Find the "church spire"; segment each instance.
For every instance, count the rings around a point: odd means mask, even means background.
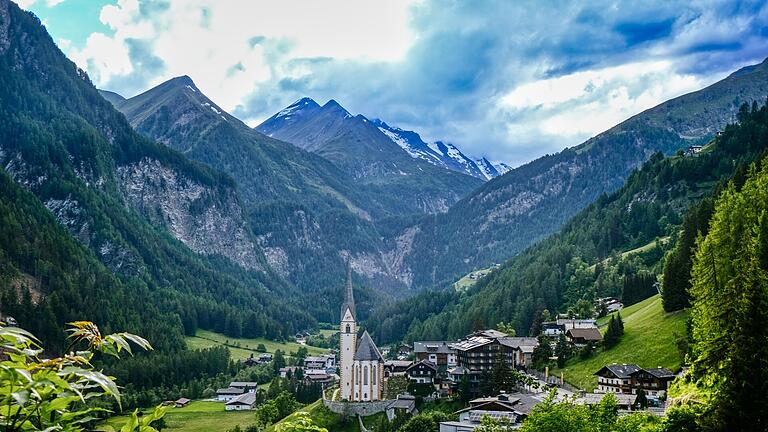
[[[348,258],[347,262],[346,289],[345,301],[342,305],[341,312],[341,319],[343,320],[346,310],[348,307],[354,319],[356,314],[355,305],[352,284],[351,258]]]

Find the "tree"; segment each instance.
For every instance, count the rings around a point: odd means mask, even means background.
[[[497,323],[496,328],[497,330],[508,335],[508,336],[512,337],[516,336],[516,330],[513,324],[509,323],[509,324],[502,322]]]
[[[569,343],[568,343],[564,334],[560,334],[557,341],[554,354],[557,358],[557,362],[558,368],[563,368],[568,359],[571,357],[571,347]]]
[[[532,362],[536,368],[541,369],[548,363],[553,354],[549,338],[543,334],[538,337],[538,345],[534,350],[532,354]]]
[[[491,378],[492,379],[491,384],[493,394],[498,394],[511,389],[514,384],[511,371],[505,360],[505,359],[502,353],[498,353],[497,357],[492,369]]]
[[[466,405],[471,399],[471,384],[468,375],[463,375],[459,384],[459,398],[462,403],[462,405]]]
[[[610,348],[616,345],[619,341],[623,333],[623,325],[620,316],[612,315],[609,321],[608,327],[606,332],[604,336],[603,342],[606,348]]]
[[[279,349],[275,351],[272,362],[273,370],[275,374],[279,374],[280,369],[286,367],[286,362],[283,351]]]
[[[430,411],[432,412],[423,413],[410,418],[397,432],[415,432],[438,431],[440,422],[453,420],[452,416],[439,411]]]
[[[646,409],[648,405],[648,400],[645,392],[642,388],[638,390],[635,404],[641,409]]]
[[[265,353],[267,352],[267,348],[266,347],[263,343],[259,343],[256,349],[256,351],[263,353]]]
[[[275,432],[328,432],[328,429],[320,427],[314,423],[307,412],[299,412],[289,421],[283,422],[275,426]]]
[[[494,419],[488,416],[482,416],[481,419],[481,425],[473,430],[476,432],[506,432],[511,430],[512,423],[509,419],[503,418],[498,419]]]
[[[129,333],[118,333],[102,336],[96,324],[85,321],[72,322],[68,330],[71,349],[81,348],[62,357],[48,358],[42,356],[41,342],[30,333],[22,329],[13,327],[0,327],[0,351],[7,355],[7,359],[0,362],[0,404],[3,408],[0,417],[3,431],[10,432],[59,430],[77,432],[83,430],[83,424],[93,420],[93,415],[104,410],[82,403],[105,397],[111,397],[120,405],[121,395],[115,380],[94,369],[91,363],[99,354],[117,358],[123,352],[132,353],[131,343],[145,350],[153,349],[147,340]],[[151,432],[157,430],[150,425],[157,422],[164,416],[164,408],[158,407],[149,415],[141,417],[134,411],[121,431],[130,432],[136,430]]]

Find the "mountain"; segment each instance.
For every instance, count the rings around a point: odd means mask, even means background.
[[[425,293],[379,310],[366,324],[372,335],[382,342],[405,340],[437,340],[460,337],[475,328],[492,328],[501,321],[513,325],[519,334],[535,334],[545,309],[552,314],[561,313],[583,317],[591,316],[596,298],[618,297],[628,305],[657,294],[656,282],[659,274],[665,273],[663,296],[667,296],[667,277],[687,271],[686,280],[690,278],[691,253],[687,251],[689,263],[667,259],[668,252],[680,249],[676,244],[692,234],[679,235],[692,230],[694,238],[705,233],[714,207],[713,202],[730,181],[738,191],[748,177],[768,161],[768,106],[750,108],[745,105],[738,114],[738,124],[728,126],[698,154],[664,156],[657,152],[639,169],[632,173],[623,187],[611,194],[603,195],[568,221],[559,232],[530,247],[482,279],[466,291],[449,290]],[[680,270],[670,271],[669,265],[679,266]],[[419,324],[411,324],[416,317]]]
[[[116,105],[126,100],[125,99],[122,95],[111,91],[103,90],[99,90],[99,92],[103,98],[110,102],[112,105]]]
[[[0,203],[4,209],[0,226],[0,253],[3,269],[0,286],[4,309],[15,303],[23,313],[21,324],[30,328],[46,325],[39,335],[62,341],[61,326],[66,322],[81,319],[97,321],[106,330],[120,328],[147,336],[160,349],[183,348],[183,333],[193,333],[198,326],[237,335],[280,337],[315,324],[290,287],[273,274],[250,226],[235,184],[228,176],[186,159],[183,155],[134,132],[124,116],[103,98],[84,73],[59,50],[36,17],[7,0],[0,0],[0,174],[4,183]]]
[[[324,157],[356,180],[357,185],[371,191],[383,202],[388,202],[393,214],[404,215],[418,213],[442,213],[481,183],[478,179],[436,166],[421,159],[415,159],[362,115],[352,115],[334,99],[321,106],[309,98],[303,98],[272,116],[255,129],[268,136],[291,143],[298,147]]]
[[[457,147],[452,144],[439,141],[429,144],[423,141],[418,133],[391,126],[378,118],[370,121],[384,134],[403,149],[412,157],[426,161],[434,165],[469,175],[486,181],[501,174],[486,159],[473,160],[464,155]]]
[[[400,271],[412,274],[412,284],[417,287],[431,287],[456,278],[475,268],[483,268],[512,257],[538,240],[554,232],[572,216],[603,194],[613,192],[625,182],[630,173],[656,152],[670,154],[694,144],[705,143],[734,118],[740,103],[764,100],[768,91],[768,63],[764,62],[759,65],[741,70],[706,88],[668,101],[635,116],[579,145],[553,155],[548,155],[516,168],[484,184],[445,213],[424,219],[411,227],[404,228],[396,239],[408,239],[407,244],[390,243],[401,258]]]

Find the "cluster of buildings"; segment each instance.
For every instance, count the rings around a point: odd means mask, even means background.
[[[259,384],[255,382],[242,382],[232,381],[227,388],[220,389],[216,390],[217,400],[225,403],[225,408],[227,411],[236,410],[248,410],[253,409],[256,402],[256,394]]]
[[[568,342],[576,346],[584,346],[591,343],[596,344],[602,341],[602,335],[597,326],[596,320],[592,319],[557,319],[557,320],[542,323],[542,334],[549,337],[555,338],[564,334]]]
[[[612,393],[616,395],[637,395],[641,388],[649,399],[658,399],[662,392],[666,392],[671,381],[675,379],[676,375],[668,369],[660,367],[652,368],[642,368],[635,364],[614,364],[605,366],[595,373],[598,381],[596,393]]]
[[[279,373],[282,378],[286,378],[290,376],[296,376],[300,373],[305,382],[319,384],[325,389],[339,380],[336,367],[336,358],[335,354],[324,354],[319,356],[309,356],[304,359],[301,366],[288,366],[280,369]]]

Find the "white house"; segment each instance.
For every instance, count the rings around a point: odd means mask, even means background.
[[[256,402],[256,393],[244,393],[225,403],[225,411],[240,410],[252,410]]]

